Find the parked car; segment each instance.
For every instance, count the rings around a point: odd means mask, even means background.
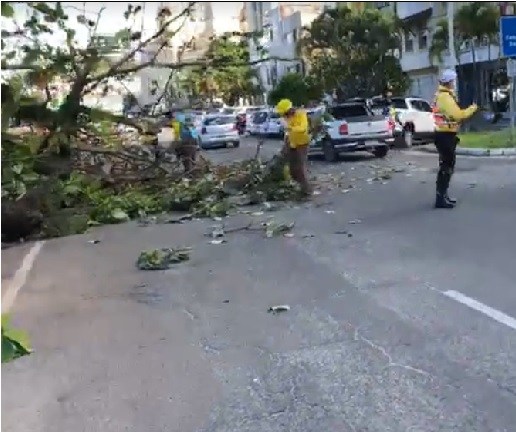
[[[327,161],[331,162],[336,160],[340,154],[345,152],[368,151],[380,158],[385,157],[394,141],[394,122],[383,115],[374,115],[363,102],[337,104],[327,109],[332,119],[324,122],[324,133],[319,137],[312,140],[309,149],[309,155],[322,154]]]
[[[240,143],[240,137],[236,125],[236,116],[230,115],[211,115],[205,117],[202,122],[201,131],[199,137],[199,145],[202,149],[226,147],[231,144],[234,147],[239,147]]]
[[[253,118],[256,113],[265,110],[265,107],[247,107],[244,109],[246,128],[247,133],[251,133],[249,129],[249,127],[252,123]]]
[[[402,142],[404,147],[409,147],[413,144],[425,144],[434,141],[435,127],[435,121],[430,104],[425,99],[414,97],[393,97],[390,102],[395,109],[396,113],[394,134],[397,141]],[[388,102],[383,98],[372,98],[372,111],[376,114],[384,113],[388,106]]]
[[[260,135],[264,133],[265,123],[268,117],[269,110],[261,110],[254,113],[251,118],[247,120],[246,127],[247,132],[251,135]]]
[[[263,127],[263,133],[269,136],[271,136],[283,138],[285,131],[285,125],[283,120],[277,112],[273,111],[269,111],[267,117],[267,118]]]
[[[408,97],[404,98],[400,97],[396,97],[391,99],[393,105],[396,111],[397,117],[397,126],[395,130],[395,136],[401,139],[405,147],[410,147],[413,143],[424,144],[433,142],[435,138],[435,121],[431,106],[427,101],[421,98]]]
[[[284,123],[280,116],[272,109],[265,109],[254,114],[248,128],[249,133],[253,135],[262,135],[278,137],[283,137],[285,128]]]

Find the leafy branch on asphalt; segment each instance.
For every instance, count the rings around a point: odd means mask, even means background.
[[[9,316],[3,314],[1,318],[1,339],[2,363],[9,362],[23,356],[30,354],[30,346],[27,334],[20,330],[13,328],[10,324],[10,320]]]

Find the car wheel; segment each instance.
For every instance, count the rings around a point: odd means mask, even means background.
[[[404,148],[411,148],[413,144],[413,138],[414,130],[413,126],[409,124],[410,125],[406,125],[403,131],[403,135],[402,144]]]
[[[373,151],[373,155],[378,158],[384,158],[387,154],[389,150],[389,147],[387,146],[383,146],[379,147],[376,147]]]
[[[240,143],[239,141],[235,141],[233,144],[233,147],[236,148],[240,147]]]
[[[322,145],[324,158],[326,162],[334,162],[338,159],[338,155],[332,142],[328,140],[325,140]]]

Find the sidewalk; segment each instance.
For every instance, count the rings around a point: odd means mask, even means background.
[[[456,154],[460,156],[487,157],[498,157],[502,156],[511,157],[516,156],[516,148],[489,149],[483,148],[463,148],[458,146],[456,150]],[[430,144],[411,148],[414,150],[418,150],[423,152],[432,153],[438,153],[434,145]]]

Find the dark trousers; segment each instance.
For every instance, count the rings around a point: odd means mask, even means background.
[[[311,191],[311,187],[308,178],[307,160],[308,158],[308,145],[298,147],[294,148],[288,148],[289,160],[289,167],[291,176],[294,180],[300,184],[302,192],[306,195],[310,195]]]
[[[439,154],[439,167],[436,184],[436,190],[438,194],[445,195],[448,189],[452,175],[453,175],[456,161],[456,148],[458,140],[456,132],[436,132],[435,139],[435,144]]]
[[[176,154],[178,159],[182,161],[186,174],[188,174],[194,169],[198,150],[198,146],[195,140],[191,139],[192,140],[182,140],[176,148]]]

